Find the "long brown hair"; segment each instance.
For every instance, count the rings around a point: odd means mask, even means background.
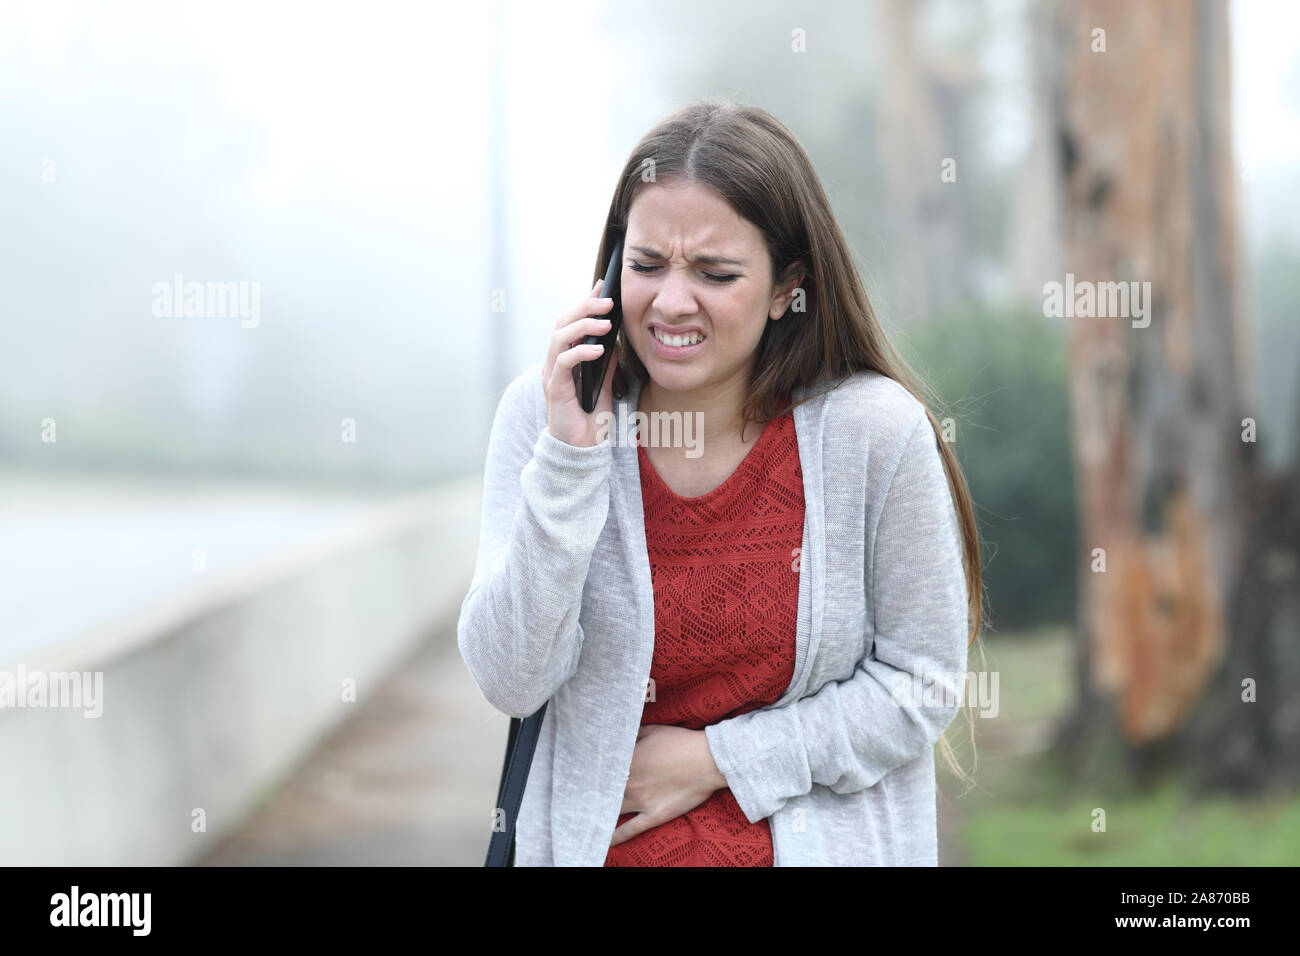
[[[979,638],[983,601],[979,540],[972,502],[962,470],[931,407],[944,404],[894,349],[883,332],[812,163],[792,133],[766,110],[713,98],[686,105],[661,121],[631,150],[612,200],[591,281],[601,279],[615,242],[624,236],[633,199],[645,184],[670,180],[696,183],[717,192],[742,217],[756,225],[766,240],[774,284],[803,272],[803,316],[797,321],[768,321],[760,339],[742,421],[766,422],[777,414],[783,397],[799,386],[831,385],[862,370],[873,370],[896,381],[922,403],[935,433],[962,533],[968,601],[969,648]],[[623,335],[619,335],[612,395],[621,399],[628,391],[629,375],[644,383],[648,372]],[[970,779],[956,764],[946,738],[940,741],[943,753],[957,776]]]

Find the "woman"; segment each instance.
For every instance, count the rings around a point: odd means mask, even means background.
[[[685,107],[648,132],[627,160],[609,211],[596,276],[622,237],[622,328],[594,412],[583,412],[575,393],[573,367],[600,354],[582,338],[605,332],[610,301],[587,297],[557,321],[546,356],[509,385],[496,412],[487,457],[480,549],[457,629],[460,652],[485,698],[506,715],[525,717],[549,702],[516,827],[516,865],[936,865],[937,851],[934,746],[960,707],[968,649],[980,629],[980,561],[972,507],[958,463],[877,322],[812,165],[790,131],[764,110],[708,101]],[[665,418],[699,426],[668,440],[633,425]]]

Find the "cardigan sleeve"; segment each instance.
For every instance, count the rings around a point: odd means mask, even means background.
[[[789,798],[809,792],[814,783],[843,794],[871,787],[891,771],[917,759],[934,746],[959,709],[967,660],[967,590],[963,571],[960,531],[933,429],[923,412],[904,448],[887,490],[874,538],[873,579],[866,585],[874,614],[875,642],[849,679],[828,682],[814,694],[778,708],[758,709],[704,728],[713,758],[748,821],[755,823],[779,810]],[[924,693],[914,693],[919,677]]]
[[[609,439],[589,447],[572,446],[552,436],[545,426],[545,401],[540,380],[540,363],[534,364],[508,387],[495,412],[486,458],[479,545],[472,582],[461,607],[457,630],[459,651],[484,697],[498,710],[519,718],[535,713],[576,671],[584,638],[578,616],[590,561],[608,514],[612,453]]]

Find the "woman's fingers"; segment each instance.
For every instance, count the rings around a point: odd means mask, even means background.
[[[587,334],[593,334],[585,331],[580,335],[575,334],[575,330],[563,331],[576,322],[593,315],[597,315],[612,308],[612,302],[602,302],[597,295],[603,280],[598,280],[589,296],[585,297],[568,312],[564,313],[557,319],[543,364],[543,379],[549,380],[556,358],[560,353],[574,344]],[[601,330],[596,329],[595,334],[599,334]]]
[[[610,329],[610,320],[600,316],[593,316],[580,319],[555,331],[552,337],[558,353],[581,343],[588,335],[604,335]]]
[[[571,373],[572,368],[580,362],[593,360],[603,354],[604,346],[599,343],[590,344],[580,343],[558,354],[552,375],[552,384],[556,383],[555,376],[565,372]],[[569,378],[571,388],[573,383]]]
[[[613,309],[613,299],[602,299],[598,295],[603,280],[596,283],[590,293],[557,321],[549,342],[542,372],[543,386],[547,408],[547,426],[552,436],[571,445],[588,446],[595,443],[600,432],[593,421],[593,415],[582,407],[575,377],[577,363],[599,360],[607,349],[603,342],[588,343],[585,339],[607,337],[613,323],[604,316]],[[601,393],[593,412],[606,412],[611,406],[611,380],[617,360],[607,361],[600,387]]]

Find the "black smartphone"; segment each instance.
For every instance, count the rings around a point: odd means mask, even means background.
[[[601,289],[600,298],[613,298],[612,308],[602,315],[611,322],[608,332],[601,335],[587,335],[584,339],[584,344],[601,343],[606,347],[596,359],[578,363],[573,370],[576,394],[583,409],[590,414],[595,409],[621,324],[622,318],[620,289],[621,281],[623,241],[621,237],[614,246]]]

